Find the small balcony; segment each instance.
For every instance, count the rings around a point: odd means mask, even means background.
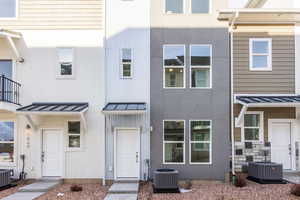
[[[20,90],[21,84],[10,79],[3,75],[1,76],[0,77],[0,110],[3,110],[15,112],[16,108],[18,108],[20,104]]]

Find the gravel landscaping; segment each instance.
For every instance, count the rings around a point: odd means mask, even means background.
[[[142,183],[140,187],[140,191],[138,196],[138,200],[254,200],[300,200],[300,197],[296,197],[290,194],[291,184],[269,185],[265,185],[257,184],[253,182],[247,181],[247,186],[242,188],[238,188],[230,184],[226,184],[211,182],[205,182],[194,184],[192,186],[192,191],[187,193],[177,194],[153,194],[151,184],[147,183]],[[37,200],[103,200],[107,192],[109,187],[104,187],[99,184],[81,184],[83,191],[79,192],[71,192],[70,189],[71,184],[62,184],[36,199]],[[1,191],[0,192],[0,199],[13,193],[22,185]],[[57,196],[60,192],[64,196]]]

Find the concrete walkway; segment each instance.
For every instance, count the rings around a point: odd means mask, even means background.
[[[138,193],[139,187],[139,183],[137,182],[129,182],[131,183],[123,182],[116,182],[118,183],[114,183],[110,188],[107,195],[104,200],[137,200]]]
[[[23,187],[19,188],[17,192],[9,196],[2,199],[3,200],[32,200],[42,195],[51,189],[60,184],[61,184],[61,180],[41,180],[34,183],[27,185]]]
[[[283,173],[283,179],[291,183],[298,184],[300,184],[300,172],[292,171],[287,171]]]

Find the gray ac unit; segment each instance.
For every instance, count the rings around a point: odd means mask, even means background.
[[[8,169],[0,169],[0,187],[3,187],[11,184],[11,178],[13,171]]]
[[[154,171],[154,178],[153,182],[155,190],[156,189],[178,189],[178,171],[173,169],[158,169]]]
[[[283,176],[283,169],[282,164],[275,163],[269,162],[250,162],[248,166],[248,175],[256,179],[270,181],[282,180]]]

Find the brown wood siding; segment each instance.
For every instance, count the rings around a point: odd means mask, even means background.
[[[292,107],[277,107],[279,108],[271,107],[264,107],[262,108],[248,108],[247,112],[248,111],[263,111],[264,119],[264,141],[268,141],[268,120],[271,119],[295,119],[296,117],[296,109]],[[236,128],[235,127],[234,132],[235,141],[241,141],[241,128]],[[237,104],[235,104],[234,107],[234,116],[237,117],[238,117],[239,114],[242,106]]]
[[[37,29],[46,30],[52,30],[60,29],[64,30],[77,29],[87,29],[92,30],[99,29],[103,29],[104,18],[103,14],[104,10],[104,0],[19,0],[18,18],[14,20],[0,19],[0,27],[2,28],[16,30],[33,30]]]
[[[246,93],[253,94],[251,93],[264,94],[274,94],[295,93],[295,43],[294,37],[291,32],[286,33],[272,32],[274,33],[262,32],[234,32],[233,47],[233,75],[234,93]],[[249,38],[272,38],[272,71],[249,71]]]

